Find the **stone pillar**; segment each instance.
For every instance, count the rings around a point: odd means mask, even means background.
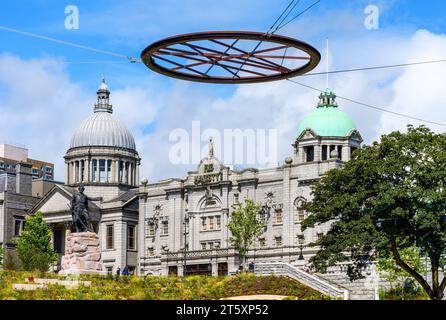
[[[122,182],[125,184],[129,183],[127,181],[127,162],[125,161],[124,160],[123,165]]]
[[[79,160],[78,163],[78,182],[82,182],[82,175],[83,165],[82,160]]]
[[[128,183],[129,185],[133,185],[132,172],[132,162],[128,162]]]
[[[69,173],[70,171],[69,166],[69,162],[65,162],[65,184],[69,184]]]
[[[105,182],[109,182],[108,175],[108,159],[104,159],[105,163]]]
[[[135,180],[136,183],[134,183],[138,186],[140,184],[139,171],[139,160],[136,164]]]
[[[90,178],[89,174],[90,170],[90,161],[87,157],[84,161],[85,166],[84,179],[86,182],[90,182]]]
[[[115,160],[115,175],[114,179],[115,178],[114,182],[116,183],[120,183],[119,174],[120,174],[119,169],[119,165],[120,161],[119,160]]]
[[[298,153],[299,163],[305,163],[305,154],[304,149],[303,147],[299,147],[298,149]]]
[[[76,181],[76,169],[75,162],[73,161],[71,162],[72,172],[72,178],[71,180],[73,180],[70,182],[74,184]]]

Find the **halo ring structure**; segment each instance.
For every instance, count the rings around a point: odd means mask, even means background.
[[[150,69],[164,75],[179,79],[198,82],[225,84],[259,83],[286,79],[302,75],[312,70],[319,64],[321,56],[318,50],[306,43],[286,36],[246,31],[212,31],[186,34],[170,37],[156,42],[147,47],[141,54],[142,62]]]

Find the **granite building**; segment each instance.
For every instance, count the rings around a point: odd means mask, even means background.
[[[237,272],[241,262],[240,257],[229,242],[230,233],[226,226],[235,207],[249,197],[262,205],[260,216],[268,226],[248,255],[248,262],[286,261],[293,264],[314,254],[314,249],[307,245],[327,231],[330,226],[326,224],[302,232],[300,225],[306,214],[301,206],[310,199],[310,186],[329,170],[340,166],[351,158],[352,152],[361,146],[362,138],[349,116],[338,108],[335,95],[329,90],[321,94],[316,109],[304,119],[297,131],[295,141],[290,141],[290,155],[281,166],[264,169],[249,168],[239,171],[231,169],[214,156],[213,143],[209,143],[209,153],[194,171],[181,178],[173,178],[151,183],[146,179],[139,180],[140,159],[131,133],[113,114],[113,108],[109,101],[110,92],[104,80],[97,91],[97,102],[92,113],[79,127],[73,136],[65,156],[65,184],[55,186],[28,211],[34,213],[40,210],[53,231],[53,242],[56,250],[63,256],[66,235],[71,232],[71,215],[69,203],[79,184],[85,185],[85,193],[90,199],[93,225],[101,241],[104,270],[111,274],[127,266],[136,273],[145,275],[188,274],[226,275]]]
[[[144,180],[139,189],[139,269],[142,274],[190,274],[226,275],[236,273],[241,263],[240,257],[229,242],[230,233],[226,227],[234,207],[242,203],[244,199],[251,198],[263,206],[259,216],[266,221],[266,231],[256,240],[256,246],[248,253],[248,261],[256,262],[283,261],[293,264],[299,259],[306,259],[316,251],[308,245],[327,231],[330,226],[326,224],[302,231],[300,225],[306,214],[301,205],[310,199],[310,186],[329,170],[341,166],[344,161],[350,160],[353,151],[361,146],[362,139],[350,117],[338,108],[335,95],[328,90],[320,95],[320,100],[315,110],[304,119],[298,129],[291,154],[282,166],[260,170],[255,168],[235,171],[226,166],[214,156],[212,142],[210,142],[209,155],[203,159],[195,171],[180,179],[171,179],[151,184]]]

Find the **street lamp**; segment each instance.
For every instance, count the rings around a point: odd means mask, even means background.
[[[299,234],[298,237],[298,241],[300,249],[300,254],[298,258],[298,260],[305,260],[303,254],[304,239],[305,240],[304,234]]]
[[[187,225],[189,221],[189,214],[186,212],[184,216],[184,222],[183,220],[184,230],[184,240],[183,259],[183,277],[187,275],[187,270],[186,272],[187,266],[187,237],[186,239],[187,233]]]

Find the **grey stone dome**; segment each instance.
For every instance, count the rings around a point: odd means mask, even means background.
[[[94,114],[93,114],[83,121],[72,137],[70,143],[70,149],[73,148],[93,146],[100,146],[124,148],[134,150],[136,150],[134,138],[131,133],[123,123],[111,113],[106,111],[96,110]]]
[[[94,107],[94,113],[83,121],[72,137],[70,143],[70,149],[74,148],[94,146],[98,146],[122,148],[128,149],[136,151],[135,142],[131,133],[121,121],[113,115],[113,108],[109,101],[110,92],[107,85],[105,83],[105,78],[103,78],[100,86],[97,92],[98,100]]]

